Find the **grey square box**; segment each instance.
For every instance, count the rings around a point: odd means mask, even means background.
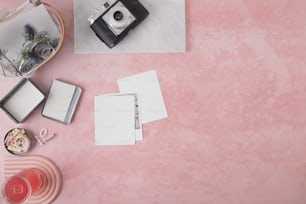
[[[14,122],[18,123],[22,123],[40,104],[41,103],[45,100],[46,96],[30,79],[24,78],[0,101],[0,107]]]

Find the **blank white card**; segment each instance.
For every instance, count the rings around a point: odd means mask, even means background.
[[[141,101],[140,109],[142,116],[142,123],[146,123],[154,121],[161,119],[167,118],[168,116],[165,104],[163,98],[158,78],[155,70],[151,70],[146,72],[137,74],[135,75],[122,78],[117,81],[121,93],[138,93]]]
[[[124,95],[120,96],[112,95],[102,95],[98,96],[95,96],[95,145],[131,145],[135,144],[135,97],[132,95]]]

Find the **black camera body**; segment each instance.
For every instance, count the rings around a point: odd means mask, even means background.
[[[123,38],[127,36],[129,32],[139,25],[149,14],[146,8],[137,0],[105,0],[103,4],[98,7],[93,15],[89,17],[90,27],[101,40],[110,48],[112,48],[120,42]]]

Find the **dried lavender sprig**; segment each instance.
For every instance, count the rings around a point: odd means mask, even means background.
[[[22,75],[22,74],[15,65],[6,55],[6,54],[8,50],[6,49],[1,49],[0,47],[0,60],[4,59],[3,58],[5,59],[12,65],[16,72],[16,74],[18,73],[21,77]]]

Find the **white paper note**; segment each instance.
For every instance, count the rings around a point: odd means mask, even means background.
[[[157,75],[155,70],[150,71],[119,79],[118,82],[119,89],[121,93],[138,93],[141,103],[140,107],[142,118],[142,123],[146,123],[165,118],[169,117],[168,116],[164,102]]]
[[[131,145],[135,144],[135,97],[132,95],[124,95],[120,96],[112,95],[103,95],[95,97],[95,145]]]
[[[134,96],[135,102],[135,114],[134,118],[135,122],[135,137],[136,141],[140,141],[143,140],[142,120],[142,116],[140,106],[141,108],[141,103],[140,98],[138,93],[123,93],[125,94],[120,93],[117,93],[113,94],[108,94],[106,95],[116,96],[120,97],[121,96],[129,95]],[[106,96],[105,94],[104,96]]]

